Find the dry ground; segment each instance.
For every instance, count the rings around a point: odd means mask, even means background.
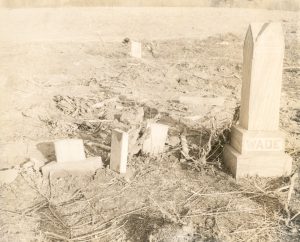
[[[238,9],[186,8],[71,8],[67,9],[36,9],[0,10],[0,40],[1,136],[1,169],[19,165],[30,158],[51,160],[55,158],[51,141],[67,137],[80,137],[84,139],[88,155],[101,155],[107,165],[109,153],[102,145],[110,146],[110,131],[117,126],[131,131],[132,140],[136,141],[147,119],[154,119],[169,125],[170,129],[166,152],[158,158],[147,157],[139,154],[132,155],[129,164],[130,173],[124,178],[106,169],[100,170],[92,177],[72,177],[56,180],[43,179],[39,172],[30,168],[22,170],[14,183],[0,187],[0,236],[3,241],[211,241],[300,241],[300,216],[296,216],[300,208],[300,187],[297,183],[289,208],[285,207],[288,191],[289,179],[246,179],[237,184],[224,169],[221,157],[222,147],[228,140],[228,131],[238,112],[240,96],[243,37],[250,22],[275,20],[282,22],[285,31],[286,45],[281,106],[281,128],[287,133],[287,151],[294,157],[294,170],[299,172],[300,105],[299,63],[299,21],[295,12]],[[177,97],[187,95],[225,98],[225,105],[219,106],[205,105],[191,106],[178,103]],[[144,59],[136,60],[128,56],[129,45],[121,42],[126,37],[143,41]],[[185,161],[180,155],[180,134],[184,129],[194,162]],[[213,146],[209,154],[207,142],[211,135]],[[132,142],[131,151],[139,149],[138,142]],[[103,107],[95,108],[94,104],[108,100]]]

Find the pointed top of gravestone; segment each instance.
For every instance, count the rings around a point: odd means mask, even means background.
[[[257,46],[271,47],[275,47],[282,48],[284,45],[284,37],[282,29],[281,23],[277,22],[260,23],[256,22],[258,23],[251,23],[249,26],[246,37],[245,42],[253,42],[251,43]]]

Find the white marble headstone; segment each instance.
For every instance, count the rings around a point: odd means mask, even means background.
[[[142,58],[142,46],[141,42],[132,41],[131,44],[131,50],[130,55],[135,58]]]

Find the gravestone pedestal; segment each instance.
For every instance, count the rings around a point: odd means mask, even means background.
[[[264,177],[273,177],[287,175],[291,174],[292,164],[292,158],[288,155],[284,153],[284,145],[285,141],[283,133],[279,131],[249,131],[237,126],[232,127],[231,144],[226,146],[225,147],[223,157],[224,155],[225,164],[236,178],[248,176],[254,176],[256,175]]]
[[[250,25],[244,43],[242,96],[239,125],[232,127],[231,143],[224,148],[224,159],[225,163],[236,178],[255,175],[267,177],[290,175],[292,167],[292,159],[284,152],[285,148],[285,141],[284,134],[279,129],[279,114],[283,64],[284,48],[284,39],[282,29],[280,23],[255,23]]]

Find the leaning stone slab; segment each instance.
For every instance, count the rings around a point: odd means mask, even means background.
[[[85,160],[86,158],[84,150],[84,147],[83,140],[79,139],[62,139],[64,140],[59,140],[54,142],[55,149],[56,159],[58,163],[65,162],[71,162],[81,160]]]
[[[126,173],[127,164],[128,152],[128,141],[129,137],[128,133],[118,129],[116,129],[112,131],[111,151],[110,160],[110,169],[120,173]]]
[[[19,173],[19,170],[17,169],[8,169],[4,170],[0,170],[0,185],[7,184],[9,184],[13,182],[17,177]]]
[[[163,153],[166,141],[168,134],[168,126],[163,124],[147,122],[146,133],[146,137],[143,143],[142,151],[146,154],[155,155],[162,153]]]
[[[92,174],[98,169],[102,168],[103,166],[102,160],[101,157],[91,157],[84,160],[69,162],[56,162],[54,161],[47,164],[41,168],[42,172],[43,175],[46,176],[51,175],[51,177],[62,177],[68,175],[75,175]]]
[[[253,176],[272,177],[290,175],[292,168],[292,158],[285,153],[285,139],[284,135],[279,129],[279,116],[284,50],[284,38],[282,28],[280,23],[252,23],[249,28],[244,43],[243,73],[240,117],[239,124],[232,128],[231,139],[231,143],[224,148],[224,162],[236,178],[247,176]]]

